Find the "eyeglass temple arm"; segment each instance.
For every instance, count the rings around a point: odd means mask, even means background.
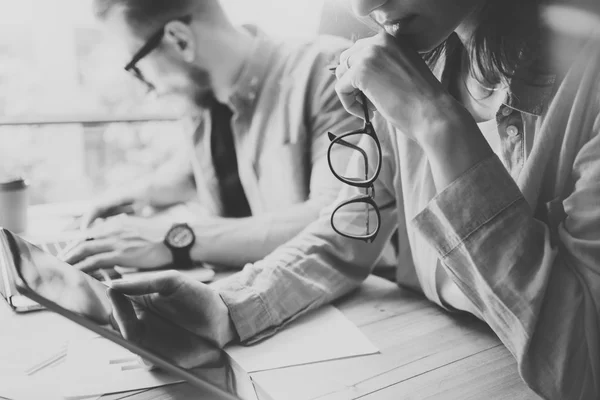
[[[370,119],[368,105],[368,100],[365,94],[361,91],[360,94],[364,115],[364,119],[366,124],[370,124]]]
[[[155,32],[142,47],[132,59],[125,67],[125,70],[128,71],[134,68],[139,61],[143,58],[151,51],[159,45],[163,38],[165,33],[165,26],[163,26]],[[193,18],[193,15],[184,15],[186,16],[174,19],[185,24],[190,24]]]

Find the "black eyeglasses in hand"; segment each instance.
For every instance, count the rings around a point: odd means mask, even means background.
[[[375,195],[374,183],[377,179],[381,170],[382,154],[381,146],[370,119],[366,96],[361,92],[360,97],[364,113],[364,124],[363,128],[337,136],[331,133],[327,133],[331,142],[328,151],[328,160],[331,171],[337,179],[346,184],[355,187],[365,189],[365,193],[345,201],[336,207],[331,217],[332,228],[339,234],[352,239],[361,240],[369,243],[374,241],[379,232],[381,221],[380,211],[374,199]],[[343,146],[352,153],[352,157],[357,157],[362,160],[357,171],[351,171],[346,168],[348,159],[338,161],[333,153],[337,146]],[[365,211],[365,221],[355,221],[353,215],[362,207]],[[370,169],[368,153],[372,154],[374,151],[377,155],[376,167]],[[361,147],[354,143],[360,143]],[[362,147],[366,147],[366,151]]]

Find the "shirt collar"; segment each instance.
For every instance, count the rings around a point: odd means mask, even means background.
[[[518,68],[510,83],[508,97],[506,105],[520,112],[537,116],[541,116],[547,108],[549,103],[553,96],[556,86],[556,74],[541,72],[538,66],[535,65]]]
[[[267,75],[271,60],[275,47],[273,42],[260,30],[256,27],[251,25],[245,25],[244,28],[254,36],[254,39],[250,55],[244,63],[237,78],[234,83],[232,92],[227,102],[234,113],[241,114],[246,112],[252,113]]]
[[[545,72],[549,67],[545,61],[539,61],[531,65],[521,65],[516,71],[509,84],[508,97],[505,104],[509,107],[514,109],[520,112],[537,116],[541,116],[546,109],[554,94],[557,82],[556,74]],[[451,74],[453,69],[458,67],[459,59],[458,46],[462,46],[459,39],[453,35],[449,40],[446,50],[443,54],[438,62],[433,69],[434,74],[438,77],[447,88],[448,84],[448,78]]]

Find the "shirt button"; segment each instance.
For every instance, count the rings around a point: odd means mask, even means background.
[[[504,107],[501,112],[502,115],[506,117],[512,114],[513,110],[512,108],[508,107]]]
[[[519,130],[516,126],[512,125],[507,127],[506,132],[510,137],[514,137],[518,135],[519,134]]]

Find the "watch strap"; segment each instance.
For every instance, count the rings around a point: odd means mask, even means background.
[[[170,248],[173,258],[173,263],[177,268],[182,269],[191,269],[194,265],[193,261],[191,257],[189,248],[182,249],[178,249]]]

